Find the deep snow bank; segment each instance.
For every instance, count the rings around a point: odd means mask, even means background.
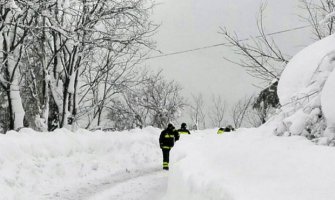
[[[325,134],[326,137],[330,139],[334,139],[335,137],[335,71],[332,71],[328,78],[322,91],[321,99],[323,112],[327,120],[327,128]]]
[[[116,173],[124,173],[128,170],[139,169],[149,167],[160,164],[161,154],[158,144],[158,140],[160,129],[146,128],[140,131],[140,129],[118,133],[116,132],[105,132],[97,131],[93,133],[85,130],[80,130],[75,133],[70,132],[65,129],[57,130],[52,133],[38,133],[29,129],[22,129],[19,133],[15,132],[9,132],[5,135],[0,135],[0,192],[1,200],[7,200],[46,199],[47,193],[57,191],[67,185],[72,185],[77,184]]]
[[[246,129],[220,135],[215,134],[216,130],[207,130],[206,133],[200,136],[194,134],[188,137],[182,138],[176,145],[175,149],[172,150],[172,161],[168,185],[168,191],[164,200],[186,200],[190,199],[195,200],[312,200],[331,200],[335,199],[335,194],[333,188],[335,181],[335,148],[324,146],[317,146],[300,136],[290,137],[277,137],[268,133],[269,129],[264,127],[261,129]]]
[[[320,65],[327,54],[335,50],[335,35],[332,35],[310,45],[302,50],[293,57],[289,62],[285,68],[280,78],[278,89],[278,94],[280,98],[280,104],[284,105],[291,102],[293,100],[307,88],[311,83],[312,78],[319,69]]]
[[[269,121],[276,124],[274,131],[276,135],[303,135],[321,144],[335,144],[333,140],[335,136],[335,95],[334,91],[335,79],[333,70],[335,66],[335,35],[331,35],[305,48],[290,60],[282,74],[278,86],[278,94],[282,107],[276,116]]]

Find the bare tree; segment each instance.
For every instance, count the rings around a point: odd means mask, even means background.
[[[114,97],[126,93],[128,89],[138,84],[139,80],[140,69],[136,69],[136,65],[139,63],[141,58],[135,58],[136,54],[128,52],[126,55],[115,55],[113,52],[109,51],[105,53],[101,52],[101,56],[97,56],[96,65],[87,66],[87,70],[91,73],[82,73],[84,84],[80,88],[80,96],[79,105],[82,105],[79,111],[79,116],[88,117],[90,118],[88,126],[99,126],[102,121],[103,115],[108,113],[104,109],[112,106]],[[117,61],[122,58],[124,62],[117,63]],[[95,120],[95,124],[91,123]]]
[[[56,82],[58,76],[62,76],[62,84],[63,86],[61,95],[63,100],[59,106],[61,115],[60,127],[67,125],[67,118],[75,119],[78,112],[78,90],[77,92],[79,74],[86,72],[84,66],[93,65],[92,56],[97,55],[90,52],[99,52],[98,49],[105,49],[107,56],[106,64],[102,64],[101,68],[105,67],[107,75],[103,75],[102,80],[108,80],[110,66],[115,66],[111,59],[116,54],[124,53],[132,51],[132,47],[144,46],[147,44],[146,37],[153,32],[152,23],[148,20],[147,9],[143,0],[113,2],[115,1],[106,2],[97,0],[93,3],[90,1],[81,1],[83,2],[74,1],[71,8],[62,6],[61,16],[55,15],[57,20],[61,22],[65,21],[67,24],[60,23],[61,27],[66,27],[69,34],[73,35],[76,37],[63,38],[59,41],[66,41],[61,57],[62,69],[59,73],[54,76]],[[105,104],[105,100],[99,100],[96,114],[100,123],[101,114]],[[104,99],[109,95],[107,91],[111,91],[111,87],[105,85],[102,94]]]
[[[333,12],[335,8],[335,4],[334,0],[320,0],[316,1],[310,0],[300,0],[302,9],[307,12],[307,16],[303,16],[303,15],[300,16],[303,20],[308,22],[311,26],[313,31],[313,34],[316,40],[319,40],[334,33],[335,19],[333,16],[329,18],[326,24],[322,23],[321,23],[326,16]]]
[[[6,93],[7,97],[10,120],[9,129],[17,129],[23,126],[23,121],[25,113],[22,103],[22,99],[20,95],[20,88],[22,75],[20,70],[22,63],[22,59],[26,46],[30,26],[34,23],[34,14],[31,9],[27,9],[27,3],[25,2],[18,2],[7,0],[5,0],[0,2],[0,38],[2,45],[0,45],[0,55],[1,63],[0,61],[1,71],[0,82],[1,86]],[[20,9],[25,7],[26,9]]]
[[[226,103],[222,100],[221,96],[214,96],[213,94],[212,99],[212,105],[210,111],[209,116],[211,120],[213,128],[214,127],[222,127],[225,121],[224,120],[226,109]]]
[[[264,116],[263,113],[256,109],[249,108],[247,111],[245,118],[244,123],[246,126],[254,127],[258,127],[264,123],[263,118],[264,120]]]
[[[193,129],[198,130],[200,127],[201,124],[204,129],[206,127],[205,120],[204,106],[204,102],[202,94],[198,94],[197,96],[193,95],[192,96],[192,101],[190,105],[189,104],[190,109],[189,114],[190,117],[193,122]]]
[[[228,42],[230,47],[233,48],[236,54],[240,56],[240,60],[236,61],[226,59],[246,69],[250,75],[262,81],[267,85],[278,81],[283,70],[290,57],[283,53],[270,34],[266,33],[263,21],[264,19],[264,12],[267,5],[263,4],[260,6],[259,16],[257,20],[257,25],[259,36],[253,38],[243,39],[239,39],[237,35],[229,33],[226,28],[222,28],[221,31],[225,38]],[[263,116],[261,120],[263,124],[268,115],[269,108],[261,109],[261,105],[259,103],[257,109],[248,111],[248,108],[252,102],[252,98],[246,98],[238,102],[234,107],[232,112],[233,114],[233,120],[236,127],[241,126],[244,121],[247,121],[245,116],[250,115],[249,117],[252,124],[258,124],[258,120],[253,119]],[[275,93],[275,98],[278,99],[277,93]],[[264,96],[261,92],[260,96]],[[266,104],[268,102],[262,101]]]
[[[178,118],[185,104],[183,99],[181,95],[181,86],[173,81],[167,81],[161,76],[161,72],[158,72],[157,74],[149,77],[144,86],[143,90],[143,95],[144,105],[146,108],[151,110],[151,125],[161,128],[166,127],[168,123],[173,121]]]
[[[241,56],[241,59],[237,61],[229,60],[231,59],[225,58],[225,59],[242,67],[246,69],[248,73],[252,76],[268,83],[273,81],[274,79],[279,80],[280,75],[284,67],[289,59],[280,49],[276,43],[271,37],[266,34],[263,21],[264,15],[265,5],[260,6],[260,12],[259,17],[257,21],[257,25],[259,36],[253,38],[243,39],[239,39],[236,34],[231,34],[226,28],[222,28],[220,33],[224,36],[227,41],[229,46],[236,52],[236,54]]]
[[[282,71],[290,58],[289,56],[282,52],[282,51],[271,36],[271,34],[267,35],[265,29],[263,21],[266,4],[262,4],[260,8],[259,15],[257,21],[257,25],[259,36],[251,38],[241,39],[234,33],[230,33],[226,27],[222,28],[220,33],[224,36],[227,41],[229,46],[235,51],[237,55],[240,55],[240,60],[235,61],[225,58],[229,61],[245,68],[250,75],[264,81],[268,84],[275,80],[279,80]],[[318,40],[334,33],[334,25],[335,19],[332,15],[326,25],[320,23],[326,16],[333,12],[335,8],[335,4],[334,0],[320,0],[316,1],[312,0],[301,0],[301,8],[307,12],[307,16],[300,16],[310,24],[313,30],[313,33]]]
[[[138,114],[141,110],[150,111],[144,108],[142,108],[136,109],[139,107],[133,108],[136,106],[132,105],[129,108],[129,104],[125,104],[124,102],[117,100],[113,99],[113,103],[111,107],[109,107],[109,111],[107,117],[110,121],[110,122],[109,126],[116,129],[117,130],[127,130],[135,128],[141,128],[145,126],[146,121],[145,121],[147,116],[142,116]]]
[[[148,38],[158,28],[150,21],[148,13],[151,7],[144,6],[149,4],[144,0],[137,0],[135,1],[122,1],[113,5],[111,20],[103,20],[104,26],[103,31],[100,31],[98,35],[102,34],[102,38],[96,38],[99,48],[95,50],[94,56],[91,61],[86,64],[81,75],[84,76],[84,84],[80,86],[79,92],[80,98],[78,103],[81,107],[79,116],[90,116],[91,120],[95,120],[95,124],[89,124],[93,126],[100,125],[104,114],[106,114],[105,109],[111,107],[113,103],[112,99],[116,96],[124,93],[131,87],[137,83],[136,77],[140,72],[136,68],[137,66],[146,55],[147,51],[153,49],[154,43]],[[109,10],[107,13],[111,14]]]
[[[252,106],[252,105],[254,98],[255,97],[251,96],[249,97],[245,97],[241,99],[232,107],[231,112],[232,120],[234,124],[234,127],[237,128],[241,127],[246,122],[248,113]]]
[[[180,92],[181,92],[181,87],[173,81],[168,81],[162,77],[161,71],[156,74],[142,74],[142,78],[136,86],[128,88],[127,92],[122,94],[121,100],[116,100],[120,103],[111,106],[110,109],[109,119],[113,121],[115,125],[118,118],[124,118],[128,125],[123,125],[124,128],[142,127],[146,125],[154,126],[160,128],[166,127],[168,123],[175,121],[179,116],[185,104]],[[122,115],[121,117],[111,116],[111,113]],[[122,128],[121,126],[116,128]]]

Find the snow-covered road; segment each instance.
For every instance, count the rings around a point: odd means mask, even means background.
[[[50,193],[45,195],[46,198],[52,200],[117,200],[148,200],[146,199],[160,200],[164,195],[166,191],[167,183],[167,178],[168,172],[160,170],[161,168],[156,167],[135,171],[128,171],[121,173],[115,174],[108,177],[90,182],[77,186],[64,186],[62,190],[55,193]]]
[[[44,200],[177,200],[225,200],[229,199],[244,200],[334,200],[335,170],[335,147],[319,146],[301,136],[287,137],[278,137],[271,134],[271,127],[264,126],[256,129],[239,129],[234,132],[217,135],[215,129],[204,130],[183,136],[173,149],[171,155],[169,172],[163,171],[160,166],[162,159],[158,143],[159,130],[151,128],[138,130],[134,133],[113,134],[109,133],[65,133],[50,134],[46,133],[31,133],[27,132],[7,134],[0,137],[1,150],[0,159],[0,200],[25,200],[29,199]]]
[[[139,174],[138,176],[126,179],[116,184],[112,183],[109,187],[105,187],[105,189],[100,191],[94,195],[87,199],[90,200],[129,200],[146,200],[150,199],[155,200],[160,200],[164,195],[166,191],[167,183],[167,172],[163,171],[160,169],[147,173],[143,174]]]

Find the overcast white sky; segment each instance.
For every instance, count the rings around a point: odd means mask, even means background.
[[[236,32],[241,38],[257,35],[256,19],[261,2],[261,0],[157,0],[158,5],[154,8],[153,18],[155,22],[162,24],[154,38],[157,42],[157,48],[165,54],[224,42],[223,36],[218,34],[219,28],[224,26],[231,30]],[[192,94],[197,94],[202,93],[205,98],[207,106],[210,106],[210,101],[212,94],[219,94],[230,105],[234,104],[237,100],[246,95],[260,90],[252,85],[258,82],[250,77],[243,69],[238,66],[228,62],[222,58],[223,56],[234,59],[236,57],[231,49],[222,46],[220,47],[182,54],[148,60],[145,64],[154,70],[163,69],[165,74],[169,79],[173,79],[180,83],[184,89],[185,96],[188,97]],[[298,17],[302,10],[298,8],[299,0],[268,0],[265,18],[266,28],[266,32],[273,32],[294,27],[301,26],[307,24]],[[283,34],[274,37],[279,42],[279,46],[292,55],[311,42],[307,29]],[[159,55],[159,53],[155,53],[152,55]]]

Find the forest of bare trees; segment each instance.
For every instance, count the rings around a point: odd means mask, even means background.
[[[26,126],[43,131],[74,125],[79,125],[87,128],[99,126],[108,113],[111,119],[119,119],[121,115],[117,116],[117,108],[121,102],[128,112],[138,120],[135,124],[143,126],[147,122],[159,126],[166,123],[162,118],[173,118],[183,105],[182,100],[178,93],[180,89],[177,84],[162,79],[159,74],[141,77],[142,69],[137,66],[154,46],[151,37],[158,27],[150,19],[150,12],[153,5],[147,0],[121,1],[87,0],[76,1],[72,0],[5,0],[0,2],[0,51],[1,69],[0,74],[1,94],[1,126],[4,131],[16,129]],[[141,108],[135,108],[136,104],[128,103],[135,98],[141,98],[147,105],[140,105],[148,110],[143,114]],[[148,122],[144,117],[150,114],[152,119]],[[162,96],[156,99],[157,92]]]

